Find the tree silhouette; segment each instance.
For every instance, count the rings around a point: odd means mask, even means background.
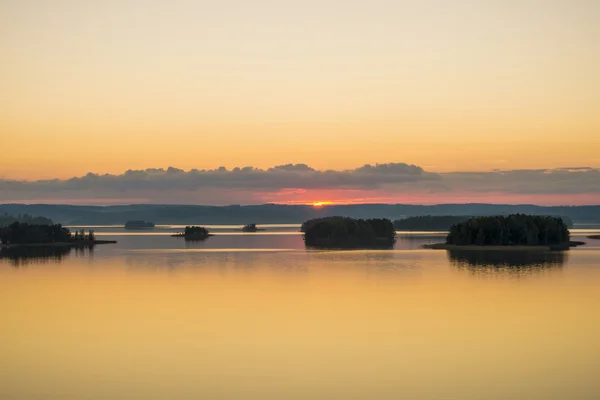
[[[369,219],[365,220],[341,217],[331,217],[305,221],[303,225],[305,245],[313,247],[336,248],[367,248],[392,247],[395,240],[395,231],[392,222],[387,219]]]
[[[506,216],[496,216],[474,217],[464,222],[456,224],[451,227],[446,239],[446,244],[457,245],[499,245],[508,246],[512,245],[535,246],[562,245],[569,242],[570,236],[567,226],[561,218],[555,217],[517,214]]]
[[[17,244],[40,243],[45,243],[68,242],[72,241],[73,237],[68,229],[59,224],[55,225],[33,225],[26,223],[15,222],[6,227],[0,228],[0,239],[3,244]]]

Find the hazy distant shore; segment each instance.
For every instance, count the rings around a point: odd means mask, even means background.
[[[199,205],[174,205],[138,204],[123,206],[102,206],[35,204],[0,204],[0,214],[6,213],[11,215],[26,214],[44,216],[64,225],[122,225],[129,220],[140,220],[151,221],[157,224],[195,224],[199,225],[218,224],[230,224],[243,225],[251,221],[257,224],[268,224],[301,223],[306,220],[331,216],[341,216],[355,218],[384,218],[395,220],[415,216],[458,216],[503,215],[518,213],[537,215],[549,215],[569,217],[577,226],[583,224],[591,226],[600,224],[600,206],[557,206],[478,204],[451,204],[429,205],[387,204],[365,204],[331,205],[316,207],[309,205],[286,205],[280,204],[215,206]]]

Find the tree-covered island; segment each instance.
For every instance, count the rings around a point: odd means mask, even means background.
[[[338,249],[367,249],[392,248],[395,241],[395,231],[392,222],[388,219],[357,219],[342,217],[327,217],[307,221],[301,225],[304,232],[304,240],[307,247]]]
[[[564,250],[583,243],[570,241],[570,234],[566,223],[559,217],[518,214],[504,216],[493,216],[473,217],[464,222],[456,224],[451,227],[444,243],[424,246],[428,248],[443,249],[504,249],[508,248],[530,250],[534,249],[545,250]]]
[[[242,231],[245,232],[253,232],[263,231],[267,230],[263,228],[258,228],[256,224],[252,223],[253,224],[248,224],[242,227]]]
[[[209,232],[206,228],[199,226],[186,226],[183,232],[177,233],[171,236],[176,237],[183,237],[187,241],[197,241],[204,240],[213,235],[209,233]]]
[[[16,222],[7,226],[0,228],[0,241],[3,247],[31,246],[29,247],[48,246],[81,247],[86,246],[92,246],[98,244],[116,243],[116,241],[102,240],[97,240],[93,231],[87,233],[83,230],[77,231],[74,234],[68,229],[59,224],[47,225],[41,225]]]

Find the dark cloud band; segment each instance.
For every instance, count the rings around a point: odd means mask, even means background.
[[[78,198],[92,198],[121,196],[125,197],[152,196],[152,192],[177,191],[182,197],[187,192],[210,192],[211,199],[219,199],[219,193],[229,193],[276,192],[289,189],[324,190],[384,190],[389,193],[406,193],[415,192],[440,193],[457,192],[535,194],[569,194],[600,193],[600,169],[581,167],[560,168],[548,170],[518,170],[479,172],[459,172],[441,173],[429,172],[418,166],[401,163],[388,163],[363,166],[347,170],[316,170],[304,164],[288,164],[265,169],[246,167],[229,169],[222,167],[214,169],[186,171],[172,167],[164,169],[129,170],[119,175],[89,173],[84,176],[63,180],[56,179],[32,181],[10,180],[0,180],[0,201],[57,197],[65,193]]]

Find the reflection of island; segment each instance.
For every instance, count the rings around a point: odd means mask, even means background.
[[[265,229],[259,228],[253,223],[254,224],[249,224],[245,225],[242,229],[243,232],[252,232],[265,231]]]
[[[186,226],[183,232],[172,235],[174,237],[183,237],[187,241],[201,241],[206,239],[211,236],[212,236],[206,228],[199,226]]]
[[[393,247],[395,240],[395,231],[392,222],[388,219],[359,219],[335,217],[307,221],[303,224],[305,245],[309,247],[332,249],[389,249]]]
[[[124,224],[124,228],[128,230],[149,230],[155,228],[155,224],[154,223],[140,220],[131,220],[133,221],[128,221]]]
[[[449,261],[455,266],[461,269],[465,269],[475,273],[489,273],[487,274],[502,273],[520,275],[538,272],[545,270],[556,269],[562,267],[567,259],[567,253],[558,251],[500,251],[448,250],[447,253]]]
[[[59,262],[71,252],[71,247],[7,247],[5,248],[0,248],[0,259],[7,259],[15,266],[20,266],[28,264],[38,263]]]

